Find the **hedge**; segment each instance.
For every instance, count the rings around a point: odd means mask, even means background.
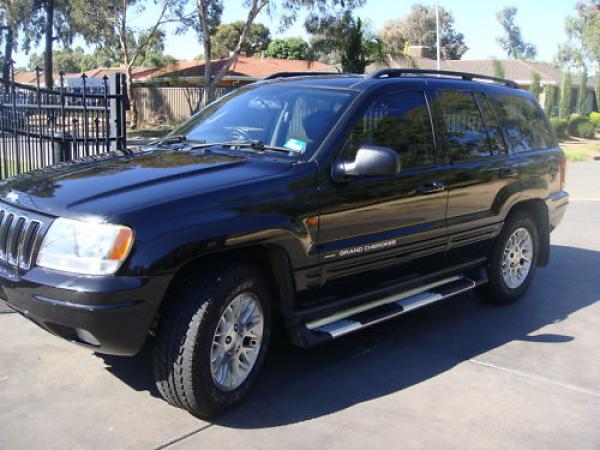
[[[589,119],[596,128],[600,128],[600,112],[593,112],[589,114]]]
[[[570,135],[582,138],[590,139],[594,138],[595,134],[595,127],[591,121],[587,117],[577,114],[571,114],[568,125],[568,130]]]
[[[550,120],[556,136],[557,138],[562,139],[569,137],[569,124],[568,120],[556,117],[550,118]]]

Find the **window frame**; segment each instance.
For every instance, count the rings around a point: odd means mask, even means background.
[[[491,157],[505,157],[511,155],[511,149],[508,143],[507,137],[505,135],[505,131],[501,121],[493,106],[493,104],[486,92],[478,90],[477,91],[473,91],[473,95],[480,111],[488,137],[490,148],[490,153],[492,153],[493,146],[491,141],[491,137],[488,130],[489,126],[484,116],[482,108],[480,102],[475,93],[479,93],[483,98],[492,114],[499,130],[500,130],[500,134],[503,145],[504,146],[503,151],[496,155],[491,154]]]
[[[414,166],[407,168],[401,167],[400,172],[394,177],[403,176],[415,172],[431,169],[440,165],[440,157],[438,141],[438,134],[433,116],[429,92],[426,86],[419,87],[419,88],[399,89],[394,85],[394,89],[387,90],[380,93],[365,101],[365,106],[350,120],[351,124],[338,149],[335,156],[334,161],[339,162],[343,155],[344,149],[358,121],[363,119],[369,109],[378,102],[388,96],[410,93],[417,93],[423,96],[428,116],[429,125],[431,133],[430,135],[433,154],[433,163]],[[380,177],[369,177],[372,178],[382,178]]]

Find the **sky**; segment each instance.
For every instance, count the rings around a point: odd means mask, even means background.
[[[464,34],[469,50],[462,59],[486,59],[491,57],[502,58],[506,56],[496,41],[496,37],[501,35],[502,31],[494,13],[507,6],[518,6],[517,22],[526,41],[535,43],[538,51],[537,60],[552,61],[557,51],[558,45],[566,40],[564,25],[566,16],[574,14],[575,0],[439,0],[441,6],[451,11],[455,19],[455,29]],[[416,1],[394,0],[367,0],[366,5],[354,11],[355,15],[367,20],[371,28],[377,32],[387,20],[402,17],[408,13],[412,4],[417,3],[434,6],[435,1],[431,0]],[[178,59],[194,59],[203,52],[194,32],[189,32],[183,35],[169,34],[166,40],[166,52]],[[271,30],[272,38],[297,36],[306,38],[301,18],[294,26],[282,33],[277,30],[279,23],[276,13],[270,17],[262,12],[256,21],[266,24]],[[223,23],[245,19],[246,13],[242,0],[224,0]],[[155,12],[155,8],[150,8],[135,19],[134,25],[138,27],[149,26]],[[28,56],[20,52],[15,57],[18,66],[27,66]],[[81,41],[73,43],[86,48]]]

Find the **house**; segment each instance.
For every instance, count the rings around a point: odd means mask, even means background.
[[[532,83],[532,75],[537,72],[540,76],[542,91],[539,100],[540,104],[544,104],[546,92],[545,86],[554,86],[555,105],[558,105],[558,99],[562,78],[562,71],[546,62],[529,61],[514,59],[495,60],[491,59],[477,60],[440,60],[440,70],[474,73],[489,76],[494,76],[495,70],[495,64],[500,64],[504,70],[505,78],[515,81],[522,89],[529,89]],[[421,69],[437,70],[437,62],[432,56],[429,48],[421,46],[409,46],[408,51],[409,58],[390,61],[390,67],[415,67]],[[598,111],[598,105],[594,90],[597,85],[597,78],[589,77],[587,84],[587,112]],[[572,74],[573,89],[571,109],[575,112],[581,79],[580,75]],[[378,66],[372,66],[368,70],[375,70]]]
[[[63,76],[65,88],[76,86],[82,85],[81,79],[83,73],[87,78],[86,84],[97,88],[102,85],[104,76],[110,77],[111,74],[118,73],[125,73],[125,67],[118,67],[98,68],[88,70],[82,73],[65,73]],[[14,82],[35,87],[37,86],[37,75],[35,71],[14,71]],[[59,90],[60,84],[60,77],[59,73],[54,73],[53,77],[54,81],[54,88]],[[134,75],[140,72],[148,71],[150,69],[140,66],[133,66],[133,73]],[[39,83],[41,88],[45,88],[44,71],[39,71]]]
[[[338,72],[339,70],[334,66],[327,65],[317,61],[291,60],[271,58],[259,56],[247,56],[241,55],[229,69],[219,85],[224,87],[238,86],[256,81],[274,73],[281,72]],[[139,71],[133,77],[135,83],[139,84],[167,86],[198,86],[204,83],[205,62],[201,60],[192,60],[188,61],[180,61],[163,67]],[[215,76],[229,59],[218,59],[212,61],[211,74]]]

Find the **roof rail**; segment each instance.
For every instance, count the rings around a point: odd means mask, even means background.
[[[341,75],[337,72],[312,72],[280,72],[274,73],[262,79],[265,80],[270,80],[280,78],[285,78],[305,76],[311,76],[334,75]]]
[[[466,72],[426,69],[415,69],[393,68],[382,68],[368,75],[368,79],[394,78],[406,75],[438,75],[450,77],[458,77],[464,80],[472,81],[475,80],[483,80],[492,81],[513,88],[519,88],[518,84],[511,80],[495,77],[471,73]]]

